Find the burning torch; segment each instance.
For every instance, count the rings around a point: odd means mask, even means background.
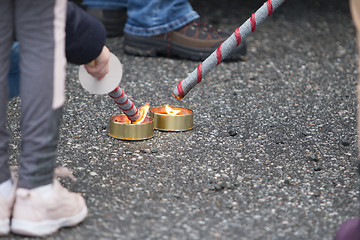
[[[198,66],[188,77],[180,82],[173,90],[172,95],[179,100],[183,98],[196,84],[200,83],[203,77],[207,74],[232,52],[231,51],[236,48],[247,35],[255,30],[257,25],[263,22],[267,17],[271,15],[273,11],[279,7],[285,0],[268,0],[246,21],[238,28],[235,31],[229,38],[222,43],[220,45],[214,52],[201,63]]]
[[[103,79],[99,80],[88,73],[83,64],[79,68],[79,79],[81,84],[84,89],[93,94],[108,94],[114,101],[132,123],[141,123],[146,116],[148,110],[144,111],[142,106],[139,110],[120,87],[119,86],[123,73],[122,69],[122,65],[119,60],[114,54],[110,53],[109,66],[109,72]],[[148,104],[143,107],[149,109]],[[94,64],[93,62],[89,64]]]

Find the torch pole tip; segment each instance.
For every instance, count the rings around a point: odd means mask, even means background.
[[[183,97],[175,95],[174,93],[171,93],[173,97],[174,97],[178,100],[181,100]]]

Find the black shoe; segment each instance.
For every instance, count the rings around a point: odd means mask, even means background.
[[[196,20],[181,28],[164,34],[148,37],[137,36],[125,33],[125,38],[124,51],[129,54],[144,56],[158,56],[175,57],[193,60],[204,60],[224,41],[230,36],[230,34],[226,34],[214,28],[209,24]],[[246,54],[246,44],[243,40],[240,45],[224,60],[231,60],[229,61],[241,60]]]
[[[95,8],[89,8],[85,10],[87,11],[86,12],[93,16],[94,16],[100,20],[104,25],[107,33],[107,37],[113,37],[122,36],[123,34],[123,29],[127,18],[126,9],[112,10],[106,10]]]

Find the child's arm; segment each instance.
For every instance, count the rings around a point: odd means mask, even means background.
[[[94,60],[99,57],[102,52],[105,45],[106,36],[106,32],[104,26],[99,20],[92,16],[88,14],[82,9],[72,2],[68,2],[67,12],[66,31],[66,54],[68,62],[76,64],[85,64],[90,62]]]

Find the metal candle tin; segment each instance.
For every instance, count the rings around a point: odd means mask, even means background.
[[[147,117],[146,117],[143,123],[137,124],[133,124],[129,123],[129,120],[125,114],[120,114],[122,115],[117,115],[110,118],[109,129],[109,135],[112,137],[124,140],[144,140],[153,137],[154,133],[154,123],[153,118]]]
[[[155,107],[151,109],[150,110],[150,114],[151,116],[154,120],[155,124],[154,128],[159,130],[166,131],[185,131],[190,130],[194,127],[193,124],[193,111],[185,108],[175,107],[170,107],[174,110],[180,110],[180,113],[176,115],[171,115],[167,114],[165,110],[165,106],[158,106],[160,107]]]

